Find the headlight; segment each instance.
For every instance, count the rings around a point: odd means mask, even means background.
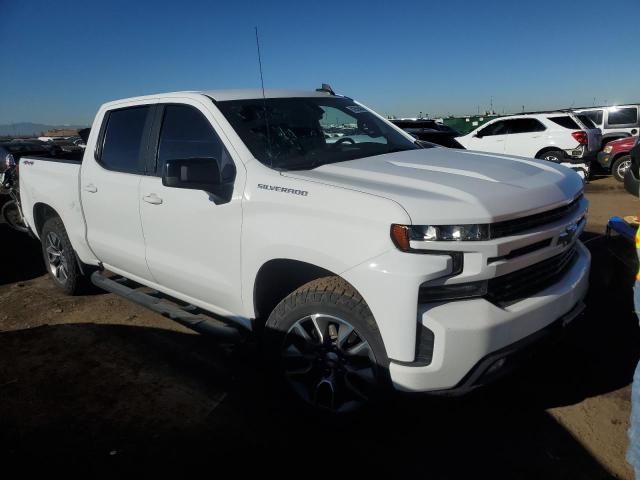
[[[606,145],[608,146],[605,146],[603,150],[605,154],[606,153],[610,153],[612,151],[613,147],[610,145]]]
[[[391,227],[391,237],[394,243],[400,250],[407,251],[411,250],[410,241],[481,241],[490,239],[489,224],[446,225],[405,225],[393,224]]]

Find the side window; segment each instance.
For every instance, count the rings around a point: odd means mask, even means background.
[[[569,129],[575,130],[579,130],[580,126],[574,120],[574,119],[567,115],[563,116],[553,117],[548,118],[551,121],[562,127]]]
[[[505,121],[507,134],[516,134],[537,132],[546,130],[543,124],[537,120],[532,118],[522,118],[518,119],[509,120]]]
[[[478,132],[477,136],[481,137],[488,136],[498,135],[502,135],[507,133],[505,127],[505,121],[498,121],[491,124],[482,129]]]
[[[591,110],[593,111],[588,111],[580,112],[583,114],[587,116],[597,125],[602,125],[603,121],[603,111],[601,110]]]
[[[612,126],[631,125],[636,124],[638,120],[638,115],[636,107],[630,107],[626,108],[611,109],[608,112],[607,124]]]
[[[130,173],[143,173],[144,169],[141,152],[146,121],[150,110],[150,106],[141,106],[109,111],[107,115],[100,161],[101,165],[105,168],[111,170]]]
[[[582,114],[577,114],[576,116],[578,119],[586,128],[591,129],[597,128],[596,126],[590,117],[586,115]]]
[[[198,109],[187,105],[170,105],[165,105],[158,146],[157,162],[159,171],[162,172],[167,160],[187,159],[192,158],[207,159],[218,162],[224,177],[226,171],[230,175],[234,170],[232,161],[218,136],[210,123]]]

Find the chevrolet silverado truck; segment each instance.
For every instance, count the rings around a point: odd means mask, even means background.
[[[334,412],[348,411],[391,389],[410,392],[466,393],[510,370],[520,353],[536,346],[539,339],[563,328],[582,312],[591,256],[578,237],[586,224],[587,206],[581,179],[569,169],[545,161],[417,144],[414,138],[358,102],[325,88],[314,91],[245,90],[182,92],[139,97],[106,103],[96,113],[84,154],[64,158],[22,157],[20,183],[24,215],[32,234],[41,240],[44,260],[56,285],[73,295],[86,280],[197,329],[231,337],[253,333],[264,342],[267,357],[295,397],[319,409]],[[325,132],[342,133],[337,140]]]

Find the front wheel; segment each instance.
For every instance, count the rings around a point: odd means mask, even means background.
[[[289,390],[300,400],[317,410],[332,413],[347,413],[378,399],[388,386],[388,360],[380,334],[372,314],[365,302],[353,287],[339,277],[325,277],[306,284],[281,301],[271,314],[267,322],[265,335],[270,359],[284,379]]]
[[[52,217],[45,222],[41,232],[42,250],[45,264],[56,285],[69,295],[74,295],[80,290],[83,278],[80,269],[76,260],[74,251],[67,234],[62,221],[59,217]]]
[[[22,215],[16,201],[12,200],[4,204],[2,208],[1,214],[4,221],[6,223],[13,229],[20,232],[24,233],[28,232],[28,228],[25,223]]]
[[[631,159],[630,155],[625,155],[613,161],[612,168],[612,174],[615,179],[620,182],[624,182],[624,177],[627,171],[631,166]]]

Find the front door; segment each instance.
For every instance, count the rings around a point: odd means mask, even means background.
[[[462,137],[464,140],[463,146],[469,150],[496,153],[504,153],[506,134],[504,122],[500,120],[489,124],[480,129],[475,133]]]
[[[217,313],[224,314],[241,311],[240,272],[240,242],[242,218],[241,194],[244,176],[242,167],[237,169],[234,192],[230,201],[223,203],[205,191],[165,187],[162,183],[161,174],[167,160],[202,158],[218,163],[222,172],[233,167],[233,162],[227,150],[211,125],[215,121],[209,112],[197,102],[191,104],[168,104],[163,106],[162,119],[159,135],[157,157],[157,175],[143,178],[140,185],[140,210],[146,246],[146,259],[153,277],[157,283],[179,296],[198,301]]]

